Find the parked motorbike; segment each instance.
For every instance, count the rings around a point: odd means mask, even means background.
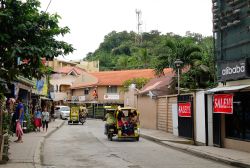
[[[79,122],[82,124],[84,124],[86,121],[87,116],[82,113],[80,113],[79,116]]]

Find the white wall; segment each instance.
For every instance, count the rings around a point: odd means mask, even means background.
[[[205,145],[206,141],[206,137],[205,122],[205,95],[204,97],[205,92],[203,91],[201,91],[196,93],[196,121],[195,119],[196,125],[196,136],[195,138],[197,142],[204,143]]]
[[[137,96],[136,94],[137,92],[135,88],[129,88],[129,89],[126,93],[125,91],[124,98],[124,106],[128,106],[132,107],[137,108]]]
[[[208,95],[207,101],[208,113],[208,144],[209,146],[213,146],[213,95]]]

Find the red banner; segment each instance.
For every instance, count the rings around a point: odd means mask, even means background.
[[[231,94],[215,94],[214,96],[214,100],[213,105],[214,103],[214,110],[213,108],[214,113],[218,113],[233,114],[233,95]]]
[[[187,102],[183,103],[178,103],[178,113],[179,117],[191,117],[191,102]]]

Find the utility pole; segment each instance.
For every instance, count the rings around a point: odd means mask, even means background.
[[[138,45],[141,44],[142,40],[142,35],[141,30],[142,32],[141,28],[142,24],[141,17],[142,13],[141,10],[137,9],[134,11],[136,12],[137,26],[137,36],[135,38],[136,45],[137,43]]]

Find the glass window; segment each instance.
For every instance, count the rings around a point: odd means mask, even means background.
[[[226,115],[226,137],[231,138],[243,140],[250,140],[250,108],[249,103],[250,105],[250,98],[249,100],[250,93],[248,92],[244,92],[246,93],[237,93],[234,95],[234,99],[233,110],[234,110],[232,115]]]
[[[85,89],[84,90],[84,95],[88,95],[89,93],[89,89],[87,88]]]
[[[111,87],[107,87],[107,93],[117,93],[117,87],[115,86],[109,86]]]

